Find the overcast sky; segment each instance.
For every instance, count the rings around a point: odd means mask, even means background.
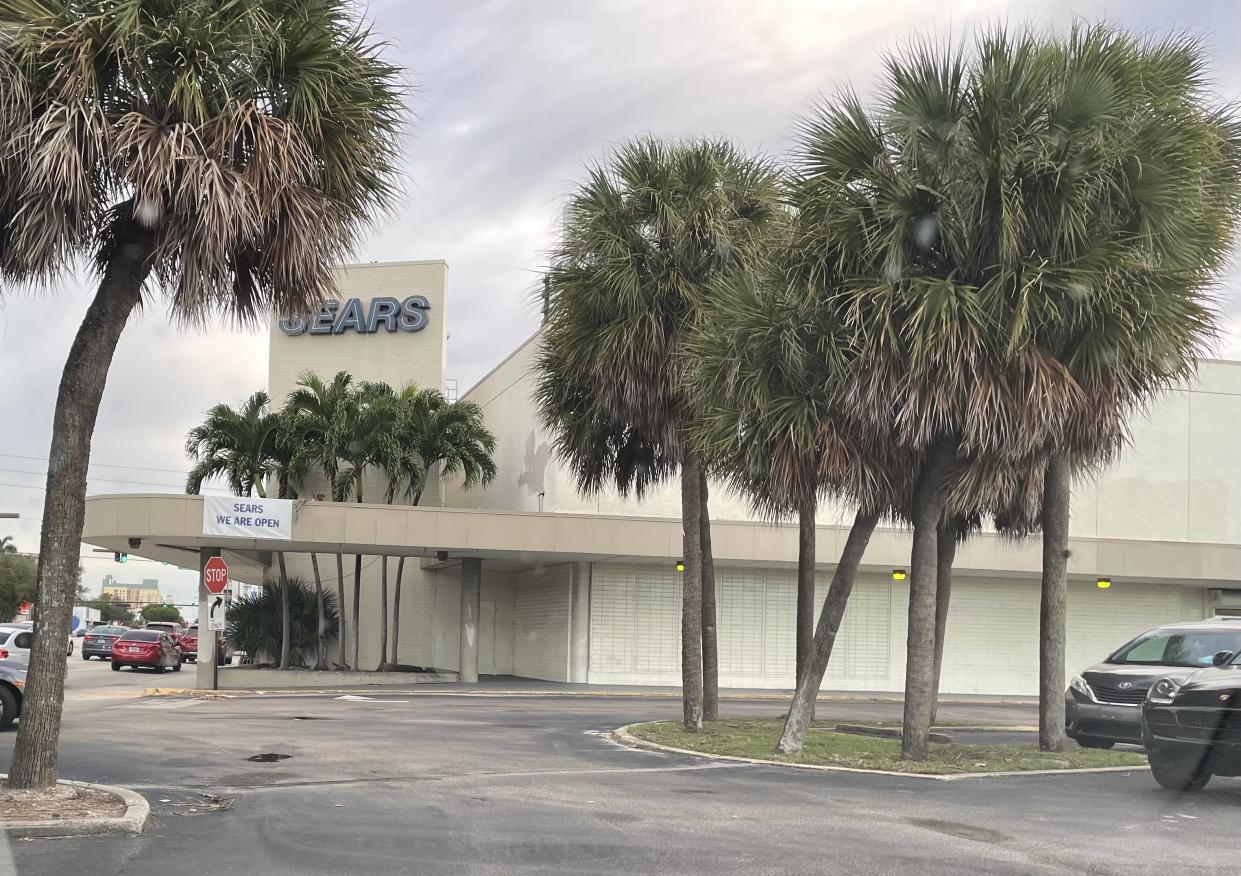
[[[391,57],[409,70],[413,122],[405,143],[406,195],[397,217],[369,236],[356,256],[361,261],[443,258],[449,262],[448,373],[465,390],[533,330],[536,320],[528,298],[552,239],[557,206],[583,174],[583,165],[623,139],[646,133],[672,137],[707,133],[730,137],[749,149],[781,155],[789,144],[793,117],[819,96],[849,84],[865,95],[873,87],[881,54],[919,36],[957,37],[976,26],[1000,21],[1064,27],[1076,16],[1092,20],[1106,15],[1142,31],[1190,30],[1206,37],[1213,50],[1217,91],[1230,100],[1241,100],[1241,5],[1230,0],[1044,0],[872,0],[868,2],[767,0],[493,0],[489,2],[380,0],[369,7],[376,31],[392,41]],[[219,327],[199,334],[172,328],[157,300],[129,325],[117,351],[93,444],[90,492],[181,490],[186,463],[182,450],[184,434],[216,401],[238,402],[267,382],[266,334]],[[0,521],[0,534],[12,534],[23,549],[36,550],[53,406],[64,357],[90,298],[87,278],[68,278],[43,294],[0,297],[0,368],[4,402],[0,441],[0,511],[20,511],[21,521]],[[156,576],[179,602],[193,599],[195,577],[154,563],[115,564],[83,547],[86,585],[93,591],[109,571],[126,581]],[[1241,291],[1231,279],[1225,292],[1226,356],[1240,357]]]

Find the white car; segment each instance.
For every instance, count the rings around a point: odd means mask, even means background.
[[[9,653],[7,659],[28,666],[30,658],[30,650],[33,640],[33,623],[28,622],[0,625],[0,649]],[[72,637],[68,638],[66,655],[71,656],[74,651],[74,643]]]

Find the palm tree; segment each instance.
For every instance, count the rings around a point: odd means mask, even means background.
[[[99,273],[98,289],[69,352],[55,409],[40,554],[39,622],[9,784],[15,788],[46,787],[56,780],[64,659],[57,652],[68,631],[78,559],[91,440],[109,366],[121,332],[146,292],[164,294],[177,321],[202,323],[221,315],[248,323],[269,313],[302,310],[333,291],[333,267],[350,249],[363,225],[393,200],[398,134],[404,110],[399,72],[381,59],[381,48],[348,0],[194,0],[115,3],[111,0],[8,3],[0,17],[6,35],[0,50],[0,141],[6,164],[0,179],[0,272],[6,282],[50,282],[84,260]]]
[[[449,402],[437,388],[419,388],[411,383],[395,396],[396,411],[395,438],[398,452],[392,469],[385,471],[389,484],[384,498],[390,505],[400,493],[408,498],[411,505],[417,506],[434,467],[438,465],[440,477],[461,473],[464,489],[491,484],[497,471],[492,455],[496,444],[494,435],[487,429],[481,408],[471,401]],[[392,612],[391,665],[399,664],[399,634],[401,591],[405,560],[403,556],[398,559]]]
[[[276,473],[279,463],[276,447],[281,416],[270,411],[267,392],[257,391],[237,410],[226,404],[219,404],[209,410],[203,423],[191,429],[187,436],[185,451],[194,463],[186,481],[186,494],[199,495],[204,481],[223,475],[234,495],[266,497],[264,482]]]
[[[1201,81],[1183,42],[1144,45],[1103,29],[1102,45],[1117,45],[1107,58],[1086,47],[1085,31],[1075,31],[1067,41],[1000,32],[982,38],[969,64],[960,53],[925,47],[890,62],[882,107],[870,115],[851,96],[823,106],[804,124],[799,167],[809,186],[804,212],[841,255],[847,306],[863,347],[850,396],[857,417],[920,455],[909,512],[913,527],[903,755],[924,758],[933,703],[939,529],[945,513],[971,510],[949,502],[953,479],[964,482],[961,459],[998,471],[1069,448],[1087,466],[1108,457],[1123,439],[1128,410],[1177,375],[1208,323],[1193,297],[1212,274],[1210,258],[1168,256],[1161,233],[1201,234],[1196,221],[1182,223],[1170,192],[1203,184],[1201,216],[1230,231],[1235,213],[1236,147],[1226,114],[1194,112],[1190,101],[1162,101],[1153,91]],[[1084,345],[1095,364],[1119,354],[1127,380],[1107,380],[1101,393],[1066,365],[1056,339]],[[1045,586],[1043,638],[1063,642],[1063,586]],[[1044,575],[1063,583],[1065,525],[1057,521]],[[1099,332],[1114,321],[1143,354],[1126,360],[1127,348],[1099,342]],[[1044,669],[1043,707],[1063,696],[1063,666]],[[1063,487],[1042,510],[1067,502],[1068,466],[1062,462],[1043,488]],[[1168,130],[1165,102],[1193,129],[1186,141]],[[1168,320],[1147,320],[1145,306],[1162,297]],[[1071,429],[1075,416],[1090,428]],[[1204,174],[1229,181],[1204,183]]]
[[[703,599],[702,462],[688,440],[693,411],[686,396],[683,349],[689,330],[699,318],[711,281],[724,274],[753,270],[763,259],[770,230],[781,220],[776,169],[767,162],[742,155],[728,142],[705,140],[669,143],[647,138],[621,146],[606,164],[591,168],[589,178],[569,200],[547,278],[547,319],[538,363],[536,396],[543,421],[556,436],[557,450],[576,473],[580,489],[588,493],[610,480],[623,491],[638,490],[680,468],[685,562],[682,611],[682,667],[684,724],[695,731],[716,712],[711,694],[715,680],[713,596]]]
[[[186,494],[198,495],[205,480],[224,475],[235,495],[266,497],[264,482],[271,477],[277,477],[283,499],[289,494],[292,462],[281,414],[269,412],[269,397],[264,391],[257,391],[237,411],[226,404],[216,405],[208,411],[205,421],[188,432],[185,448],[186,454],[195,462],[186,481]],[[291,622],[287,611],[283,614],[284,644],[281,650],[280,669],[288,669]],[[288,580],[283,552],[277,552],[282,588]],[[284,606],[288,609],[288,598],[285,592]]]
[[[895,501],[891,484],[907,461],[894,464],[882,451],[882,437],[854,431],[844,415],[841,393],[846,388],[856,349],[851,331],[835,311],[832,283],[826,288],[794,262],[802,257],[800,246],[791,246],[768,274],[720,285],[690,345],[696,410],[695,435],[703,457],[715,460],[721,474],[766,517],[798,514],[800,526],[798,565],[797,688],[777,751],[785,754],[800,751],[863,553],[883,509]],[[861,506],[833,576],[817,627],[814,623],[814,518],[819,495],[827,492]]]
[[[0,537],[0,552],[11,553],[17,553],[18,551],[16,544],[11,536],[8,535]]]
[[[287,436],[282,444],[292,449],[289,467],[296,484],[303,485],[311,471],[322,471],[330,490],[339,472],[344,423],[349,421],[349,410],[355,403],[351,374],[342,371],[337,373],[329,384],[309,371],[300,375],[297,387],[288,395],[282,414],[287,426]],[[344,613],[345,597],[345,579],[342,553],[336,552],[337,579],[337,604],[340,608],[341,634],[337,637],[339,665],[347,667]],[[355,566],[355,586],[360,573],[360,555]],[[312,557],[312,565],[317,567],[317,561]]]

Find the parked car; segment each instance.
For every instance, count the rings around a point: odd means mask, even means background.
[[[1117,742],[1139,743],[1141,739],[1141,711],[1148,692],[1157,681],[1164,678],[1183,680],[1210,664],[1215,654],[1221,651],[1241,652],[1241,618],[1216,618],[1202,621],[1173,624],[1150,630],[1127,643],[1099,664],[1092,666],[1073,678],[1065,696],[1066,734],[1085,748],[1110,748]]]
[[[161,672],[168,667],[175,671],[180,671],[182,663],[180,651],[176,647],[168,634],[159,630],[128,630],[113,643],[111,654],[111,666],[114,671],[119,671],[123,666],[151,668]]]
[[[184,660],[191,663],[197,663],[199,629],[196,623],[188,627],[180,640],[181,649]],[[228,647],[226,640],[221,635],[218,641],[220,646],[217,655],[217,665],[228,665],[231,661],[231,651]]]
[[[1150,690],[1142,710],[1142,736],[1153,777],[1163,787],[1180,791],[1196,791],[1204,787],[1213,775],[1241,776],[1241,653],[1222,651],[1214,656],[1211,668],[1200,669],[1187,676],[1166,676],[1157,681]]]
[[[107,660],[111,658],[112,644],[130,629],[120,626],[105,626],[93,627],[84,637],[81,649],[82,660],[90,660],[92,656]]]
[[[33,635],[34,625],[32,621],[25,621],[0,625],[1,630],[15,630],[24,631]],[[29,664],[29,651],[31,638],[27,638],[24,645],[14,645],[14,650],[24,652],[24,660],[21,656],[13,658]],[[67,639],[66,655],[71,657],[74,652],[75,644],[71,634]],[[10,635],[11,640],[16,638]]]
[[[30,656],[30,649],[33,642],[33,631],[24,627],[24,625],[0,625],[0,650],[6,652],[0,660],[7,660],[25,666],[29,664]]]
[[[161,631],[167,633],[173,641],[174,645],[180,648],[180,640],[184,633],[184,629],[181,624],[174,622],[149,622],[144,625],[144,629]]]
[[[0,659],[0,729],[6,729],[20,716],[24,694],[24,688],[26,680],[26,666],[8,659]]]

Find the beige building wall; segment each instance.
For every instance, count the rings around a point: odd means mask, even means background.
[[[360,299],[365,315],[374,297],[391,297],[401,301],[413,295],[423,295],[429,303],[426,326],[418,332],[380,330],[365,334],[347,328],[342,334],[312,334],[288,335],[282,330],[280,317],[273,318],[270,333],[268,391],[274,406],[282,406],[304,372],[314,372],[327,383],[341,370],[350,373],[356,381],[386,382],[396,390],[409,383],[442,389],[444,384],[447,330],[446,309],[447,262],[440,260],[346,265],[337,270],[338,308],[351,298]],[[366,501],[381,502],[388,483],[379,472],[369,472],[363,483]],[[433,476],[421,500],[427,504],[441,504],[439,480]],[[310,494],[331,495],[325,480],[311,478],[306,486]]]
[[[1098,476],[1080,478],[1074,489],[1071,535],[1079,537],[1241,544],[1241,465],[1237,465],[1237,424],[1241,424],[1241,362],[1208,360],[1201,362],[1198,377],[1183,388],[1162,395],[1147,412],[1136,414],[1131,423],[1133,443],[1112,466]],[[534,336],[464,395],[481,405],[498,442],[496,483],[486,491],[467,492],[449,485],[444,502],[451,507],[538,511],[542,491],[542,511],[640,516],[679,517],[680,509],[679,485],[674,481],[656,488],[640,502],[607,489],[595,496],[580,496],[573,478],[554,453],[552,436],[539,424],[531,395],[538,336]],[[713,520],[753,520],[747,502],[718,485],[712,490],[710,508]],[[818,514],[819,525],[848,524],[852,510],[830,502]]]

